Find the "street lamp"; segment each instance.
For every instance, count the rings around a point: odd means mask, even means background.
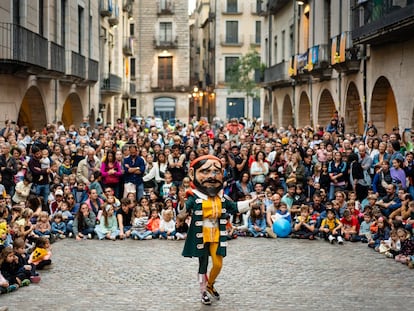
[[[196,114],[198,119],[201,117],[204,94],[205,93],[196,86],[194,86],[192,92],[188,96],[191,102],[194,104],[190,110],[190,111],[193,110],[193,113]]]

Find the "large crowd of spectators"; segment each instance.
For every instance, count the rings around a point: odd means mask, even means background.
[[[190,162],[201,155],[212,154],[221,159],[224,169],[223,195],[236,201],[260,197],[247,214],[228,215],[228,239],[244,236],[277,238],[273,225],[282,218],[291,224],[291,238],[324,239],[332,243],[342,244],[346,241],[365,243],[374,250],[412,267],[414,246],[412,237],[414,222],[414,159],[412,133],[410,129],[400,132],[397,127],[390,133],[378,133],[374,124],[368,123],[363,134],[346,133],[342,120],[335,114],[328,126],[278,128],[257,120],[250,123],[242,119],[232,119],[225,123],[215,122],[211,124],[204,119],[192,118],[188,124],[164,122],[162,129],[156,126],[155,119],[131,118],[124,122],[120,119],[113,125],[91,127],[87,119],[78,127],[72,125],[66,128],[59,122],[34,131],[9,121],[0,132],[0,267],[0,291],[6,293],[41,279],[36,271],[51,266],[50,244],[58,239],[71,238],[78,240],[97,238],[114,240],[130,238],[136,240],[157,239],[174,240],[185,239],[188,226],[188,216],[181,212],[185,210],[186,192],[192,185],[187,173]]]

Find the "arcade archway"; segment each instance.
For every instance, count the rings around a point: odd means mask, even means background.
[[[311,125],[312,127],[311,112],[311,107],[309,99],[305,92],[302,92],[299,103],[298,112],[298,118],[297,127],[300,128]]]
[[[318,107],[318,114],[317,123],[325,128],[330,122],[333,116],[336,109],[331,93],[327,90],[325,89],[322,93],[320,99]]]
[[[380,136],[384,133],[390,133],[393,127],[399,126],[398,121],[398,113],[394,93],[389,82],[386,78],[382,76],[377,80],[373,89],[371,101],[370,119],[374,124],[377,128]]]
[[[62,112],[62,121],[66,129],[67,128],[72,124],[76,126],[74,127],[79,127],[82,122],[83,122],[83,118],[84,116],[82,106],[79,96],[75,93],[71,93],[67,98],[63,107]]]
[[[47,121],[46,113],[42,97],[38,89],[34,85],[27,90],[27,91],[22,101],[19,112],[18,117],[17,123],[20,127],[27,126],[31,130],[40,130],[46,125]]]
[[[289,125],[295,126],[294,125],[294,120],[293,115],[292,104],[290,99],[288,95],[286,95],[283,102],[282,117],[282,121],[281,125],[285,128],[287,129]]]

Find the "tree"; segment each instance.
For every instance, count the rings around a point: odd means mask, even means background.
[[[264,68],[261,62],[260,54],[255,50],[251,50],[241,57],[230,67],[226,73],[228,77],[229,94],[233,92],[240,92],[245,94],[247,103],[246,108],[246,117],[249,118],[249,110],[250,98],[258,98],[260,90],[259,83],[258,75],[262,76]]]

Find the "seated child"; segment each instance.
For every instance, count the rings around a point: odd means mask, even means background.
[[[35,265],[37,270],[41,270],[47,268],[45,267],[50,267],[51,263],[52,263],[51,259],[52,255],[50,241],[45,237],[39,237],[36,241],[35,248],[33,252],[32,252],[28,261],[29,264],[31,264]]]
[[[157,208],[151,208],[151,216],[149,220],[148,219],[147,229],[151,231],[152,233],[152,237],[155,238],[159,238],[160,234],[160,219]]]
[[[397,231],[398,237],[400,240],[401,244],[401,248],[397,255],[395,256],[395,260],[404,264],[408,264],[411,260],[411,258],[414,254],[414,240],[410,239],[410,234],[403,228],[398,228]]]
[[[341,221],[342,225],[342,233],[345,240],[354,242],[358,240],[356,236],[358,231],[357,227],[359,226],[359,223],[357,219],[351,212],[348,208],[343,212],[343,216],[340,221]]]
[[[36,283],[40,282],[40,277],[38,273],[36,271],[36,266],[33,264],[29,264],[28,259],[29,261],[29,257],[26,252],[24,239],[20,238],[18,238],[14,241],[13,246],[13,248],[15,252],[15,254],[18,259],[19,266],[21,267],[20,270],[24,273],[26,278],[29,278],[32,283]]]
[[[0,251],[5,248],[11,246],[12,240],[11,236],[9,233],[7,222],[3,219],[0,219]]]
[[[10,284],[15,285],[19,287],[26,286],[30,284],[30,271],[27,273],[24,268],[19,262],[14,250],[10,247],[6,247],[8,248],[3,249],[0,256],[0,271],[3,276],[8,282]]]
[[[173,240],[175,235],[175,222],[173,216],[173,211],[169,209],[168,209],[163,212],[163,213],[159,228],[160,234],[159,239],[164,239]]]
[[[56,213],[53,217],[53,221],[51,227],[51,232],[54,236],[62,239],[66,238],[66,225],[64,221],[63,220],[62,213]]]
[[[132,224],[131,231],[131,237],[135,240],[153,239],[152,238],[152,233],[151,231],[147,229],[148,217],[147,217],[145,212],[141,206],[135,206],[131,223]]]
[[[389,258],[394,258],[399,252],[401,248],[401,243],[399,239],[397,229],[392,229],[390,232],[390,238],[387,240],[380,241],[379,252]]]
[[[302,205],[300,209],[300,216],[298,216],[292,230],[292,237],[295,238],[307,239],[314,240],[315,228],[315,221],[310,217],[309,212],[309,206],[306,205]]]
[[[372,234],[371,232],[372,218],[371,213],[364,213],[363,218],[364,219],[361,224],[360,227],[358,236],[356,238],[360,240],[363,243],[368,243],[368,242],[371,238]]]
[[[379,247],[381,243],[382,240],[388,240],[390,236],[390,231],[388,223],[384,218],[384,217],[380,216],[376,221],[376,233],[374,233],[368,243],[368,246],[375,249],[375,251],[379,251]],[[373,229],[373,225],[372,224],[371,229],[372,230]]]
[[[339,244],[343,244],[343,239],[341,235],[341,232],[342,224],[338,218],[336,218],[336,215],[333,209],[327,209],[326,212],[326,218],[322,220],[319,230],[321,233],[321,237],[328,241],[332,244],[337,240]]]
[[[250,211],[250,215],[248,218],[248,230],[249,234],[253,237],[267,237],[266,228],[266,220],[264,216],[263,209],[262,207],[263,203],[259,201],[253,203]]]
[[[49,220],[49,214],[46,212],[44,211],[40,213],[38,220],[35,226],[34,232],[37,236],[41,237],[44,236],[49,237],[51,233],[51,226]]]
[[[179,214],[176,219],[175,230],[176,231],[175,238],[177,240],[185,240],[187,236],[188,228],[189,228],[188,225],[185,220],[186,220],[186,216],[185,215],[181,215]],[[227,221],[229,222],[231,226],[231,222]]]
[[[114,208],[112,204],[108,204],[104,206],[102,214],[99,220],[99,224],[95,226],[95,232],[97,235],[99,240],[108,239],[115,241],[117,237],[119,234],[118,224],[117,219],[114,212]]]

